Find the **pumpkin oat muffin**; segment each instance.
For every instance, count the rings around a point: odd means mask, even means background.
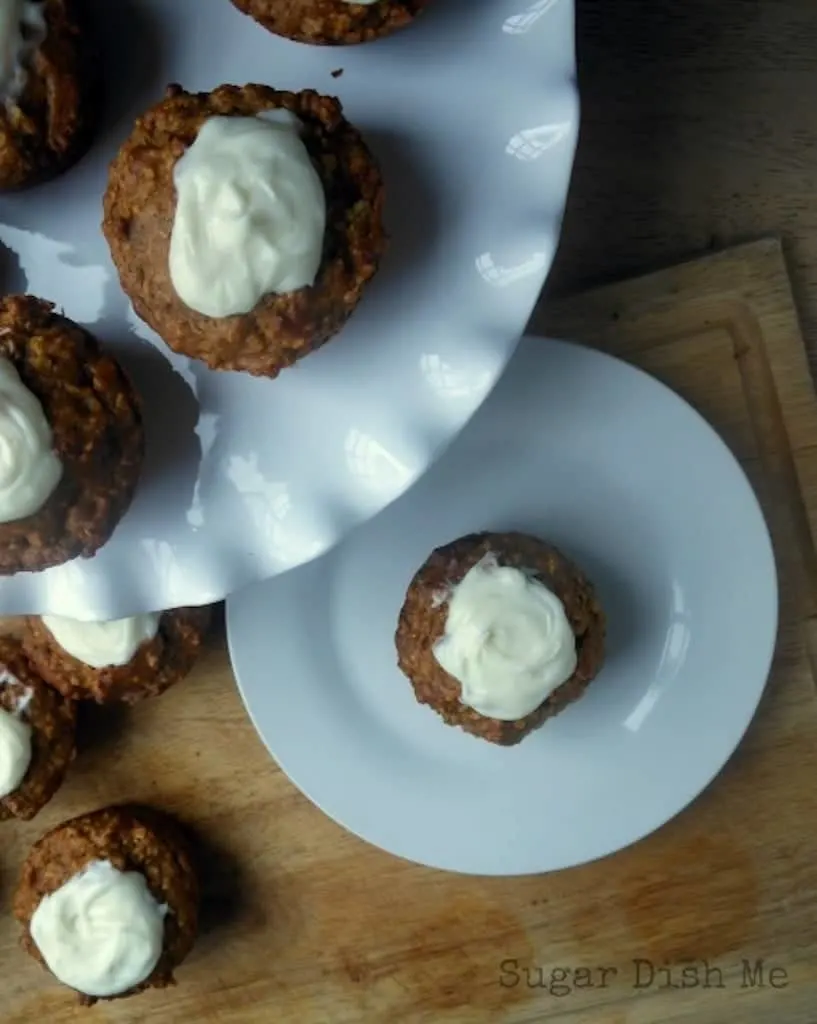
[[[399,618],[396,640],[399,667],[411,683],[418,701],[433,708],[445,721],[489,742],[509,746],[517,743],[582,695],[603,666],[606,620],[590,581],[559,550],[540,540],[520,533],[479,533],[463,537],[435,550],[411,581]]]
[[[382,222],[383,186],[379,169],[358,131],[345,120],[339,101],[310,90],[297,93],[278,91],[263,85],[222,86],[210,93],[191,94],[171,85],[165,99],[144,114],[112,163],[104,203],[103,229],[123,288],[138,315],[175,351],[200,360],[212,368],[272,377],[333,337],[358,305],[366,285],[375,274],[386,242]]]
[[[86,23],[83,0],[5,0],[0,7],[0,190],[18,189],[54,178],[76,163],[88,149],[98,120],[99,104],[99,60]]]
[[[211,617],[210,607],[200,608],[181,608],[100,623],[77,621],[56,616],[26,617],[22,641],[28,656],[44,679],[64,696],[77,700],[88,699],[100,704],[119,702],[130,705],[164,692],[190,672],[200,652]]]
[[[162,988],[174,984],[174,972],[193,948],[198,926],[199,885],[189,846],[176,821],[153,809],[134,806],[112,806],[71,819],[46,833],[31,849],[23,866],[14,901],[14,913],[24,930],[22,947],[65,985],[77,992],[83,1004],[131,996],[150,988]]]
[[[244,13],[252,17],[270,32],[299,42],[316,45],[347,45],[373,41],[409,25],[425,7],[429,0],[363,0],[357,3],[350,0],[232,0],[233,4]]]
[[[137,485],[143,461],[144,437],[139,400],[129,380],[112,356],[102,353],[93,335],[55,311],[52,304],[31,296],[0,297],[0,473],[0,575],[10,575],[22,570],[37,571],[80,557],[90,557],[105,544],[129,507]]]
[[[12,818],[30,820],[49,802],[59,788],[74,757],[76,722],[75,705],[46,685],[26,658],[19,642],[8,636],[0,636],[0,822]]]

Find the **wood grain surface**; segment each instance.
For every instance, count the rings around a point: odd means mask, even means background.
[[[720,248],[771,234],[782,236],[809,352],[817,356],[817,105],[813,100],[817,46],[817,3],[805,0],[576,0],[579,72],[582,101],[581,138],[562,243],[550,282],[552,292],[559,295],[697,257],[710,248]]]
[[[463,878],[414,866],[373,849],[337,827],[295,790],[271,762],[242,710],[219,629],[194,676],[160,698],[131,710],[84,709],[79,756],[63,790],[34,823],[3,825],[0,896],[8,908],[19,866],[29,845],[43,830],[74,814],[126,798],[154,804],[179,815],[196,834],[205,888],[203,936],[173,989],[84,1010],[17,948],[17,930],[8,913],[0,916],[0,1021],[4,1024],[107,1022],[114,1024],[528,1024],[558,1020],[578,1024],[768,1024],[814,1024],[817,1014],[817,711],[806,643],[817,592],[811,531],[817,524],[817,413],[781,253],[776,242],[764,243],[553,306],[545,320],[549,329],[600,345],[646,367],[685,395],[721,430],[756,482],[772,525],[781,568],[783,601],[780,645],[772,682],[744,742],[714,784],[679,817],[644,842],[600,862],[554,875],[515,879]]]

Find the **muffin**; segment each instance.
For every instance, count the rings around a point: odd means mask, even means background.
[[[425,7],[429,0],[312,0],[231,0],[236,7],[273,33],[299,42],[317,45],[351,45],[376,40],[410,24]]]
[[[210,620],[210,608],[179,608],[166,611],[101,622],[83,622],[57,616],[27,617],[24,624],[23,642],[27,655],[44,679],[66,698],[95,701],[100,704],[118,702],[131,705],[162,693],[189,673],[198,657]]]
[[[0,821],[12,818],[30,820],[48,803],[61,785],[74,755],[76,723],[75,705],[47,686],[29,663],[18,641],[3,635],[0,639]]]
[[[555,547],[522,533],[482,533],[467,535],[433,551],[411,581],[400,614],[395,638],[399,668],[409,678],[418,702],[430,706],[448,725],[459,726],[476,737],[505,746],[514,745],[581,696],[601,669],[604,657],[605,617],[592,586],[584,574]]]
[[[139,400],[130,382],[111,355],[103,354],[93,336],[69,319],[55,312],[52,304],[31,296],[0,297],[0,549],[0,575],[47,569],[79,556],[90,557],[107,541],[132,502],[143,462],[144,438]]]
[[[52,179],[75,164],[89,147],[98,120],[99,62],[84,16],[84,6],[81,0],[7,0],[0,8],[0,190],[14,190]]]
[[[132,806],[114,806],[71,819],[45,834],[31,849],[23,866],[14,901],[14,913],[23,928],[22,947],[65,985],[77,991],[83,1004],[135,995],[148,988],[164,988],[174,983],[173,971],[189,955],[197,934],[199,887],[188,844],[175,820],[154,810]]]
[[[376,272],[386,240],[382,223],[383,189],[380,171],[358,131],[344,119],[340,102],[312,91],[283,92],[261,85],[223,86],[210,93],[191,94],[171,85],[165,99],[142,116],[111,165],[105,198],[103,228],[121,283],[137,314],[176,352],[200,360],[213,369],[236,370],[272,378],[336,334],[360,302],[365,286]]]

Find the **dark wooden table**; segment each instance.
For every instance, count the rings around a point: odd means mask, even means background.
[[[561,246],[548,285],[548,294],[561,294],[608,280],[643,272],[768,233],[782,236],[813,367],[817,367],[817,0],[577,0],[579,79],[583,108],[581,137]]]

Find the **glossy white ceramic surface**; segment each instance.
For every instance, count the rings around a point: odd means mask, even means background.
[[[777,632],[777,581],[770,539],[754,494],[728,449],[699,415],[660,383],[623,363],[581,347],[539,340],[523,342],[500,384],[451,448],[409,493],[321,560],[232,597],[227,603],[230,652],[242,695],[260,735],[284,771],[325,813],[377,846],[424,864],[468,873],[519,874],[559,869],[600,857],[634,842],[678,813],[714,778],[741,739],[765,686]],[[393,638],[399,610],[412,575],[435,546],[477,529],[519,529],[550,539],[578,562],[595,582],[609,618],[608,663],[583,698],[513,749],[498,748],[445,725],[432,711],[415,703],[410,685],[396,668]]]
[[[223,0],[90,0],[108,41],[109,110],[104,130],[89,157],[67,177],[25,194],[0,197],[3,288],[47,297],[114,348],[145,397],[149,459],[135,505],[97,558],[0,582],[0,614],[48,612],[87,618],[118,617],[176,605],[204,603],[314,558],[405,491],[461,428],[488,394],[514,349],[554,257],[572,165],[578,127],[572,0],[435,0],[413,27],[382,41],[352,48],[312,48],[273,37]],[[378,278],[339,338],[273,382],[210,370],[171,353],[133,314],[118,285],[99,226],[107,165],[138,114],[174,80],[192,91],[254,80],[289,89],[313,88],[338,96],[382,163],[388,190],[386,218],[393,241]]]

